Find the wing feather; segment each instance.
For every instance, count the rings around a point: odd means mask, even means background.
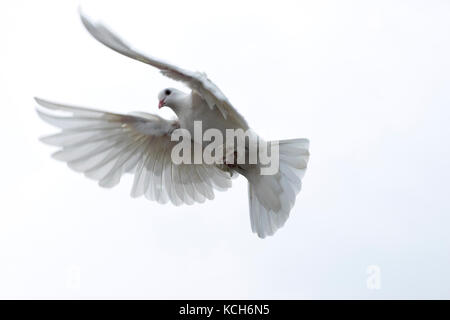
[[[181,68],[149,55],[140,53],[125,42],[106,27],[100,23],[91,22],[80,10],[80,17],[83,24],[89,33],[98,41],[109,48],[128,57],[147,64],[159,69],[162,74],[174,80],[182,82],[203,98],[211,109],[217,108],[225,119],[231,119],[239,124],[241,128],[248,129],[248,125],[245,119],[240,115],[220,89],[209,79],[205,73],[191,71]]]
[[[116,185],[120,182],[122,175],[129,172],[135,175],[131,192],[132,197],[144,196],[149,199],[163,203],[171,202],[175,205],[201,203],[208,199],[214,199],[214,190],[225,190],[231,187],[230,175],[221,171],[218,167],[213,165],[173,164],[171,160],[171,151],[176,142],[171,141],[170,133],[177,125],[177,121],[168,121],[158,116],[142,113],[137,113],[126,115],[107,112],[98,110],[59,104],[40,99],[35,99],[40,106],[37,110],[39,116],[48,123],[62,129],[61,132],[41,138],[42,142],[61,148],[52,155],[56,159],[66,162],[71,169],[83,173],[88,177],[98,181],[100,186],[109,188]]]

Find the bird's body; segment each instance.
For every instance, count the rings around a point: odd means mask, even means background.
[[[231,177],[238,173],[244,175],[249,182],[249,192],[250,214],[252,230],[262,237],[272,234],[285,223],[295,202],[295,198],[301,188],[301,180],[305,172],[309,156],[307,139],[295,139],[270,142],[266,145],[277,147],[279,162],[276,172],[267,175],[262,173],[265,164],[259,160],[253,163],[174,163],[172,152],[178,143],[171,138],[176,129],[185,129],[192,138],[189,144],[202,146],[201,151],[205,151],[209,147],[202,134],[197,142],[196,124],[201,123],[202,133],[213,128],[226,138],[228,130],[241,130],[256,138],[261,139],[249,127],[246,121],[234,108],[219,88],[212,83],[204,73],[188,71],[149,56],[144,55],[133,49],[102,25],[92,23],[81,15],[83,23],[92,36],[108,47],[122,54],[160,69],[161,73],[175,80],[182,81],[192,89],[188,94],[173,88],[164,89],[158,95],[159,107],[168,106],[174,111],[179,119],[169,121],[158,116],[143,112],[136,112],[126,115],[53,103],[40,99],[35,99],[42,108],[38,113],[45,121],[62,129],[60,133],[42,138],[44,142],[61,147],[54,157],[68,163],[69,167],[99,181],[100,186],[111,187],[117,184],[124,173],[129,172],[135,174],[131,196],[135,197],[144,195],[149,199],[163,203],[170,202],[174,205],[200,203],[214,198],[214,190],[225,190],[231,187]],[[245,152],[248,157],[250,146],[246,141]],[[239,149],[232,149],[236,155]]]
[[[240,129],[247,130],[249,128],[246,122],[240,122],[235,118],[231,117],[223,118],[219,110],[216,108],[211,109],[203,99],[193,91],[191,93],[185,94],[186,96],[182,101],[182,107],[173,109],[177,116],[179,121],[180,127],[189,131],[194,138],[194,122],[197,121],[202,123],[203,130],[214,129],[218,129],[225,137],[226,129]]]

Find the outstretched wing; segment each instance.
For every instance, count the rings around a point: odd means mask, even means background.
[[[168,121],[158,116],[145,113],[140,113],[124,115],[92,109],[57,104],[40,99],[35,99],[40,106],[37,110],[40,117],[50,124],[63,129],[58,133],[40,139],[45,143],[62,148],[53,154],[53,158],[67,162],[68,166],[75,171],[82,172],[88,177],[97,180],[102,187],[113,187],[119,183],[122,175],[127,172],[134,173],[134,179],[131,196],[136,197],[144,195],[149,199],[164,203],[171,201],[174,205],[201,203],[208,199],[214,199],[213,189],[225,190],[231,187],[230,175],[213,165],[199,164],[173,164],[171,158],[171,151],[176,142],[170,140],[170,133],[179,126],[177,121]]]
[[[203,73],[186,70],[153,57],[141,53],[134,49],[103,25],[99,23],[94,23],[88,20],[80,11],[80,17],[85,27],[94,38],[106,46],[113,50],[131,58],[150,65],[159,69],[163,75],[173,79],[184,83],[189,87],[196,92],[206,101],[210,108],[217,107],[225,119],[230,119],[234,121],[242,128],[247,129],[248,125],[246,121],[234,108],[218,87]]]

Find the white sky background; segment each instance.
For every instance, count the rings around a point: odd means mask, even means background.
[[[0,3],[0,61],[1,155],[0,248],[0,298],[405,298],[450,298],[450,237],[449,233],[450,127],[450,1],[182,1],[86,1],[82,8],[89,16],[103,21],[137,48],[184,67],[207,72],[260,135],[268,139],[307,137],[311,142],[311,157],[303,188],[286,225],[273,236],[262,241],[250,232],[246,179],[238,178],[231,190],[202,205],[176,207],[130,198],[131,176],[125,177],[117,188],[106,190],[49,157],[53,149],[38,142],[38,137],[56,131],[36,117],[32,96],[121,112],[140,110],[171,116],[170,110],[157,110],[157,93],[166,86],[184,87],[161,76],[156,70],[109,50],[91,38],[78,20],[77,1],[11,1]],[[367,289],[367,266],[378,265],[381,271],[381,289]]]

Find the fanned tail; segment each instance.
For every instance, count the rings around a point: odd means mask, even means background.
[[[304,176],[309,158],[309,141],[305,139],[278,140],[279,146],[279,171],[273,175],[261,175],[258,167],[254,167],[254,170],[248,171],[246,175],[249,183],[248,188],[251,227],[253,232],[261,238],[272,235],[285,224],[291,210],[295,203],[296,197],[301,189],[303,176]]]

